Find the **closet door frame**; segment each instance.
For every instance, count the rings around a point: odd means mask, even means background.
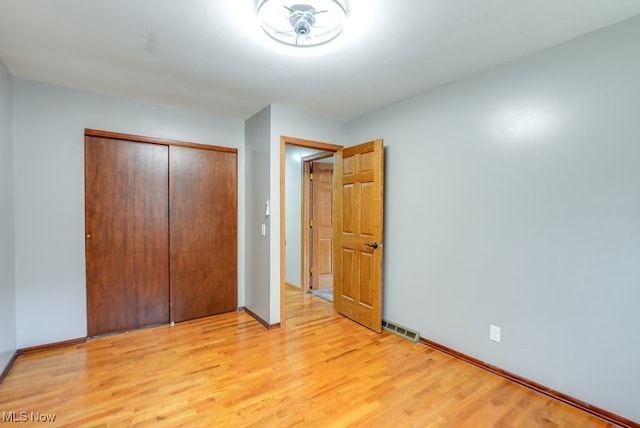
[[[227,147],[210,145],[199,143],[184,142],[175,140],[155,138],[114,132],[92,129],[85,129],[85,136],[94,137],[98,137],[144,143],[154,144],[166,146],[172,146],[187,147],[224,152],[237,153],[237,149]]]
[[[229,153],[233,153],[237,155],[237,149],[227,147],[196,143],[150,137],[121,133],[86,128],[84,133],[85,137],[92,137],[119,140],[136,143],[144,143],[165,146],[170,146],[190,148]],[[171,305],[171,290],[169,290],[169,301],[167,301],[170,317],[168,321],[173,320],[170,309]],[[235,253],[236,267],[237,265],[237,235],[236,238]],[[237,197],[237,158],[236,160],[236,199]],[[236,228],[237,226],[237,200],[236,202]],[[87,313],[87,319],[94,314]],[[88,294],[90,284],[86,284]],[[87,302],[87,309],[89,312],[89,302]],[[237,286],[235,290],[236,296],[237,303]],[[169,248],[166,249],[169,253]]]

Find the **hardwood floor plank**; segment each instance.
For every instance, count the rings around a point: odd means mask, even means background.
[[[97,338],[85,343],[18,357],[0,389],[0,412],[35,412],[56,414],[55,426],[186,426],[309,427],[348,426],[405,427],[609,427],[608,423],[572,407],[421,344],[414,344],[387,333],[379,335],[334,313],[330,303],[309,294],[287,290],[287,325],[285,329],[267,330],[246,313],[238,312]]]

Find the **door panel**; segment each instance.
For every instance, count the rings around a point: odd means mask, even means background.
[[[312,217],[313,221],[312,236],[312,267],[313,271],[312,280],[312,289],[333,288],[333,263],[332,259],[333,245],[333,223],[332,218],[333,212],[333,164],[329,163],[313,162],[312,165],[313,176],[312,193]]]
[[[374,258],[372,254],[367,252],[360,252],[360,267],[359,271],[360,275],[359,282],[359,296],[360,304],[369,308],[372,308],[374,304],[373,300],[374,294],[372,287],[369,285],[372,279]]]
[[[168,150],[166,146],[138,143],[114,139],[86,136],[85,141],[85,208],[86,242],[87,318],[89,336],[133,329],[144,326],[168,322],[169,267],[168,256]]]
[[[351,249],[342,247],[341,252],[342,250],[342,259],[340,260],[342,263],[342,281],[340,285],[340,290],[335,290],[334,294],[338,293],[345,299],[353,300],[355,296],[354,289],[354,285],[356,282],[355,276],[357,272],[354,265],[354,251]]]
[[[171,320],[175,322],[237,310],[237,207],[236,184],[237,176],[236,153],[224,152],[171,146],[170,151],[170,236]]]
[[[384,183],[383,144],[382,140],[376,140],[361,145],[345,148],[337,152],[334,172],[335,180],[335,220],[334,234],[335,238],[334,279],[334,299],[336,311],[377,332],[382,332],[382,281],[383,195]]]
[[[343,213],[341,216],[343,220],[342,233],[345,234],[353,235],[355,230],[354,226],[356,222],[355,221],[354,216],[356,212],[355,209],[354,186],[348,183],[343,185],[342,189],[343,201]]]
[[[365,207],[369,207],[374,203],[374,199],[375,187],[372,182],[363,182],[361,185],[361,204],[363,208],[360,212],[360,236],[368,238],[373,238],[376,233],[377,222],[376,213],[364,208]]]

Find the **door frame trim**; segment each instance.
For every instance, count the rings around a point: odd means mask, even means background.
[[[285,175],[286,159],[285,157],[286,145],[290,145],[308,148],[321,150],[329,152],[336,152],[344,146],[330,143],[304,139],[287,136],[280,136],[280,282],[280,324],[282,328],[286,326],[285,300],[286,260],[285,237],[286,228],[285,215]]]

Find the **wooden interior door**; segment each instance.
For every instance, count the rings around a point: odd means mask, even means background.
[[[236,310],[237,306],[237,198],[236,194],[237,164],[236,151],[210,150],[171,146],[170,151],[169,172],[170,194],[170,267],[171,299],[171,320],[176,322]]]
[[[377,332],[382,332],[382,279],[383,231],[383,201],[384,179],[383,140],[376,140],[367,143],[338,150],[335,159],[335,200],[336,206],[334,223],[335,227],[334,274],[334,306],[337,312]]]
[[[128,330],[150,325],[168,322],[169,314],[168,299],[169,291],[168,230],[168,147],[159,145],[138,143],[116,139],[85,136],[85,199],[87,310],[88,336]]]
[[[333,288],[333,263],[332,259],[333,247],[333,163],[312,162],[313,179],[312,184],[312,266],[311,289]]]

